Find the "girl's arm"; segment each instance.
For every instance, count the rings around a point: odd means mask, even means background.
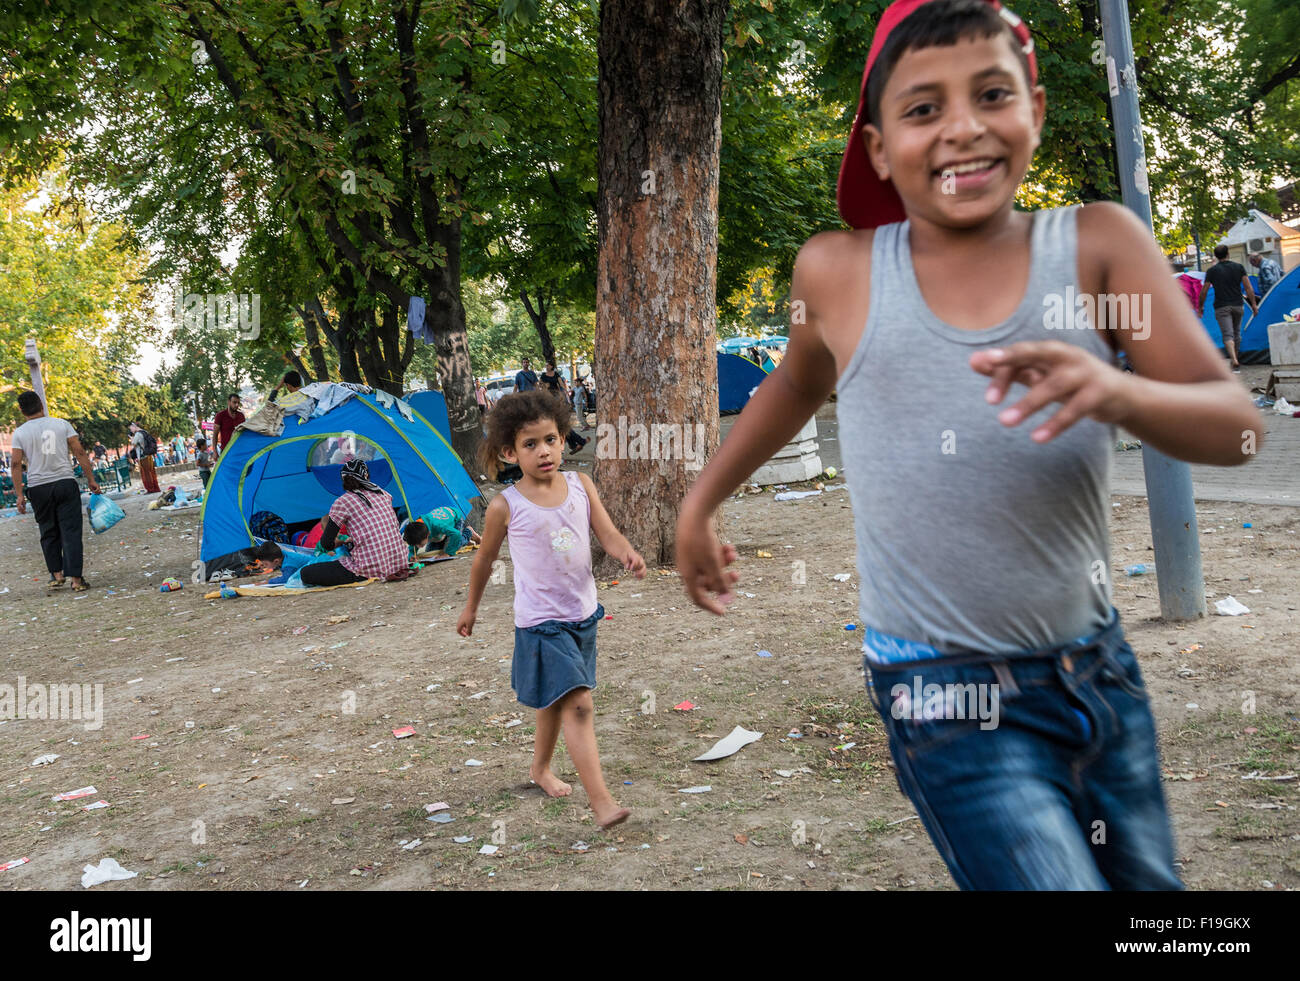
[[[603,505],[593,482],[586,473],[577,474],[589,498],[591,514],[591,526],[604,550],[622,564],[628,571],[633,572],[638,579],[644,578],[646,566],[643,557],[633,548],[628,540],[617,530]]]
[[[1127,209],[1109,202],[1083,207],[1078,219],[1081,279],[1092,260],[1099,269],[1098,329],[1112,332],[1138,374],[1126,374],[1075,345],[1059,342],[1024,342],[971,355],[972,367],[993,378],[987,396],[990,403],[999,404],[1013,380],[1031,386],[1020,402],[1000,412],[999,419],[1012,427],[1055,401],[1062,404],[1055,414],[1035,428],[1030,438],[1046,443],[1082,417],[1118,424],[1165,454],[1188,462],[1227,465],[1246,463],[1258,449],[1263,434],[1262,418],[1244,389],[1237,383],[1191,310],[1145,225]],[[1127,323],[1105,323],[1106,297],[1123,298],[1128,310]]]
[[[485,514],[485,522],[481,545],[475,556],[471,572],[469,591],[465,606],[458,620],[457,631],[461,636],[470,637],[477,615],[477,610],[487,583],[492,573],[492,568],[506,534],[509,521],[509,507],[503,494],[499,494],[489,504]]]

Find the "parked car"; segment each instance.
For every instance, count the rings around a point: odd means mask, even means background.
[[[503,395],[513,393],[515,389],[513,376],[502,375],[490,376],[484,386],[489,406],[494,405]]]

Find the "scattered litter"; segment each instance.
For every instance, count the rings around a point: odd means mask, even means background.
[[[444,824],[454,822],[454,817],[447,812],[440,812],[429,816],[426,820],[430,822]]]
[[[403,850],[410,851],[422,844],[422,840],[418,838],[401,846]]]
[[[851,574],[847,573],[842,573],[834,575],[832,578],[836,581],[841,582],[847,582],[851,578]]]
[[[718,741],[706,752],[692,760],[697,762],[718,760],[733,755],[745,746],[762,738],[762,733],[748,730],[740,726],[736,726],[729,734]]]
[[[355,797],[348,797],[344,798],[336,798],[332,800],[332,805],[344,805],[353,803],[356,799]]]
[[[1285,398],[1278,398],[1273,405],[1274,412],[1281,415],[1290,415],[1300,407],[1291,405]]]
[[[394,737],[398,739],[406,738],[415,735],[415,729],[411,726],[405,726],[407,727],[396,728],[392,730]]]
[[[1257,770],[1240,777],[1244,780],[1258,780],[1278,782],[1288,782],[1297,779],[1298,774],[1291,774],[1276,776],[1264,776]]]
[[[814,496],[818,496],[824,492],[818,490],[813,490],[809,491],[788,491],[776,494],[774,497],[774,501],[780,502],[784,501],[797,500]]]
[[[60,758],[59,754],[47,753],[36,758],[30,765],[34,767],[51,764]]]
[[[1199,709],[1199,705],[1196,703],[1187,703],[1185,707],[1190,710],[1195,710]]]
[[[577,852],[585,852],[589,850],[589,844],[584,841],[580,840],[571,845],[571,850]]]
[[[438,802],[430,804],[424,806],[427,813],[436,813],[436,812],[449,809],[450,805],[445,802]]]
[[[773,654],[767,650],[759,650],[756,656],[760,658],[772,658]]]
[[[1148,571],[1147,565],[1143,563],[1133,565],[1124,567],[1125,574],[1131,577],[1145,575]]]
[[[479,854],[490,855],[494,855],[498,850],[498,845],[486,844],[479,849]]]
[[[772,553],[767,551],[761,550],[757,550],[756,557],[761,558],[769,558],[769,559],[773,557]]]
[[[850,623],[851,624],[846,624],[844,629],[847,631],[854,631],[857,629],[856,624]]]
[[[482,762],[475,759],[468,759],[465,764],[467,766],[472,766],[474,767],[481,766],[484,764]]]
[[[471,700],[480,700],[492,693],[496,690],[484,690],[467,697]]]
[[[132,685],[135,684],[140,683],[145,679],[141,678],[134,679],[127,682],[128,685]]]
[[[1223,599],[1216,601],[1215,606],[1216,611],[1219,615],[1232,616],[1236,616],[1250,613],[1250,609],[1230,595]]]
[[[138,873],[126,870],[114,858],[106,857],[96,866],[88,865],[84,866],[81,883],[85,889],[104,882],[129,879],[136,877]]]
[[[699,794],[713,791],[711,785],[705,785],[703,786],[697,786],[688,788],[680,789],[678,793],[693,794]]]
[[[836,746],[836,750],[841,752],[846,751],[855,747],[857,742],[851,740],[851,742],[847,742],[837,747]]]
[[[1248,529],[1253,527],[1253,524],[1250,522],[1244,522],[1242,526],[1243,528],[1247,528]]]
[[[1202,649],[1203,645],[1195,643],[1188,647],[1180,650],[1179,654],[1189,654]]]
[[[294,628],[293,633],[296,636],[303,634],[309,629],[309,625],[305,625]]]
[[[473,836],[460,836],[452,838],[453,842],[458,843],[469,843],[474,840]]]
[[[342,614],[328,617],[326,622],[332,625],[347,622],[351,618],[350,614]]]
[[[330,646],[329,650],[339,649],[348,646],[348,642],[344,641],[342,642],[338,642]]]
[[[132,737],[130,737],[131,741],[138,741],[146,739],[151,738],[149,734],[142,734]]]
[[[697,707],[688,700],[676,704],[673,709],[677,711],[689,711]]]
[[[27,863],[31,860],[27,857],[23,857],[6,863],[0,866],[0,871],[7,871]]]
[[[110,806],[105,800],[100,800],[85,806],[82,809],[87,811],[106,808]]]
[[[504,724],[504,728],[509,729],[523,724],[523,720],[519,719],[513,719]]]
[[[65,802],[97,794],[97,789],[93,786],[88,786],[60,794],[52,798],[52,802]]]
[[[116,638],[110,638],[108,642],[113,643],[124,641],[127,638],[123,637],[118,637]]]

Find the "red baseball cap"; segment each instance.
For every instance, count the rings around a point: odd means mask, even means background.
[[[843,157],[837,185],[837,202],[840,214],[844,221],[853,228],[871,228],[905,219],[904,207],[891,181],[882,181],[871,166],[861,135],[861,129],[867,122],[867,81],[875,61],[891,32],[917,9],[934,0],[896,0],[883,13],[876,27],[863,73],[858,110]],[[997,0],[985,0],[1005,20],[1021,43],[1028,62],[1031,86],[1037,83],[1037,68],[1032,37],[1026,24]]]

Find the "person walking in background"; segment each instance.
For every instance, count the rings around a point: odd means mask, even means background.
[[[140,470],[140,474],[145,493],[161,493],[157,477],[155,456],[158,446],[156,438],[136,422],[131,422],[130,427],[132,434],[132,446]]]
[[[236,427],[245,421],[245,417],[241,410],[240,403],[240,396],[236,393],[231,393],[228,397],[228,404],[227,408],[217,413],[214,419],[214,427],[216,431],[216,442],[218,453],[223,452],[232,437]]]
[[[212,464],[212,455],[207,448],[207,443],[205,439],[200,438],[197,442],[197,462],[199,475],[202,485],[205,490],[211,476]]]
[[[1283,276],[1282,269],[1274,259],[1264,257],[1260,252],[1250,253],[1248,259],[1252,266],[1256,268],[1260,289],[1259,294],[1261,299],[1268,294],[1269,290],[1281,280]]]
[[[522,392],[527,391],[537,388],[539,380],[537,374],[531,370],[529,357],[522,358],[522,369],[515,375],[515,392]]]
[[[1241,327],[1244,314],[1242,288],[1253,312],[1257,312],[1258,304],[1251,282],[1243,266],[1228,259],[1229,249],[1224,245],[1218,245],[1214,251],[1217,262],[1205,273],[1206,288],[1213,287],[1215,317],[1220,329],[1224,346],[1234,371],[1239,371],[1238,353],[1241,341]],[[1198,298],[1197,309],[1198,316],[1202,316],[1205,302],[1205,289]]]
[[[476,399],[481,419],[486,414],[487,408],[487,401],[486,390],[481,381],[476,380]]]
[[[15,430],[13,437],[13,480],[19,514],[26,514],[26,498],[30,498],[41,535],[41,546],[50,577],[49,588],[59,588],[70,579],[75,592],[84,592],[88,587],[83,577],[83,561],[81,495],[69,456],[75,456],[81,466],[91,493],[100,493],[90,458],[70,424],[64,419],[46,416],[41,399],[35,392],[23,392],[19,397],[19,406],[27,420]],[[25,462],[27,470],[27,485],[24,491],[21,470]]]

